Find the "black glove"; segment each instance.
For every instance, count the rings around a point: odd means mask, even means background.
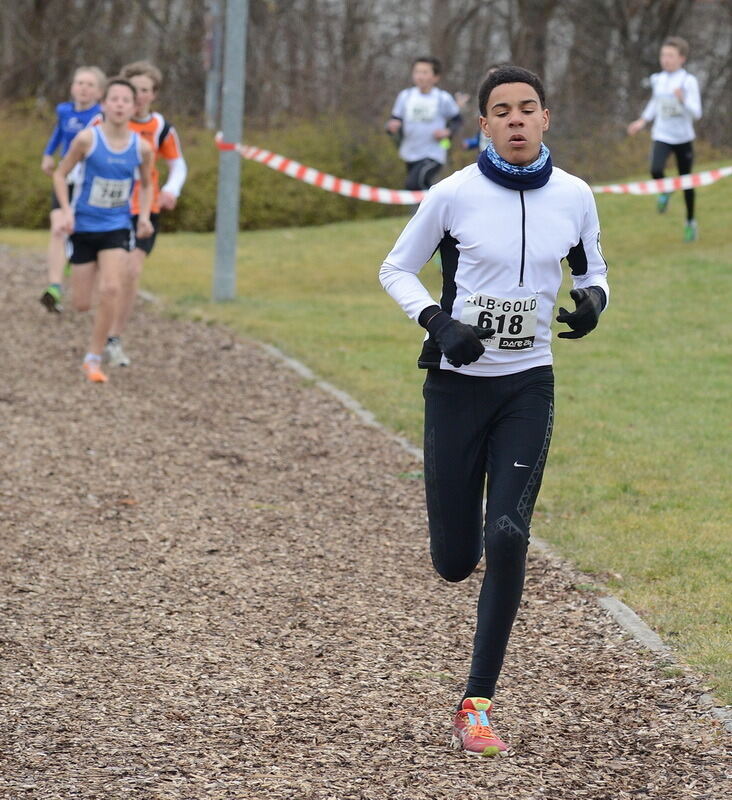
[[[604,290],[595,286],[591,286],[586,289],[582,288],[570,290],[570,296],[576,304],[576,311],[568,312],[564,307],[560,307],[556,320],[561,323],[567,323],[572,330],[559,332],[558,338],[578,339],[584,336],[593,330],[597,325],[600,314],[606,303],[606,298]]]
[[[420,321],[434,339],[449,363],[453,366],[458,367],[473,363],[486,351],[481,339],[491,338],[495,333],[495,329],[468,325],[454,319],[441,309],[429,314],[425,322]],[[431,312],[434,306],[425,311]]]

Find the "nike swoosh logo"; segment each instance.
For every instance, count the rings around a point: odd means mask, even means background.
[[[514,467],[523,468],[528,468],[531,466],[529,465],[521,464],[516,461],[515,461],[513,465]]]

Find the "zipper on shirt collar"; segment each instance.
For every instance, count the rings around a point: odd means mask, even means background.
[[[522,215],[521,230],[522,243],[521,244],[521,254],[520,275],[519,286],[523,288],[524,282],[525,254],[526,242],[526,228],[525,230],[526,215],[524,195],[524,191],[520,189],[520,195]]]

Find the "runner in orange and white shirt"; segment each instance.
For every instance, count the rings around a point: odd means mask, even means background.
[[[187,174],[187,168],[176,131],[159,112],[151,112],[151,106],[157,96],[162,80],[161,71],[149,62],[140,61],[129,64],[122,68],[121,75],[133,84],[137,92],[137,109],[128,126],[151,145],[155,159],[159,156],[166,160],[168,167],[168,178],[163,187],[159,189],[159,174],[154,162],[152,171],[153,195],[151,219],[154,229],[152,236],[144,239],[137,239],[134,250],[129,254],[127,274],[123,278],[117,310],[105,351],[105,356],[110,366],[129,366],[130,360],[122,348],[121,337],[127,326],[133,310],[145,257],[152,251],[159,226],[160,211],[174,209]],[[134,189],[131,201],[133,223],[136,223],[139,206],[139,182]]]

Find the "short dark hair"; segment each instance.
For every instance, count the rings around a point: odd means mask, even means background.
[[[418,63],[425,63],[430,64],[432,68],[435,75],[440,75],[442,71],[442,66],[441,62],[438,58],[430,56],[421,57],[415,58],[412,64],[412,68]]]
[[[662,46],[670,46],[676,48],[680,55],[685,58],[688,57],[689,49],[689,44],[684,38],[676,36],[669,36],[663,41]]]
[[[546,107],[544,87],[539,77],[534,73],[521,67],[510,65],[498,67],[490,72],[482,84],[479,91],[479,111],[482,116],[487,116],[486,107],[490,94],[497,86],[509,83],[526,83],[537,91],[542,109]]]
[[[108,79],[104,90],[103,99],[106,99],[108,93],[112,86],[117,85],[127,86],[132,92],[133,98],[137,99],[137,92],[133,84],[125,78],[119,76],[115,76]]]

